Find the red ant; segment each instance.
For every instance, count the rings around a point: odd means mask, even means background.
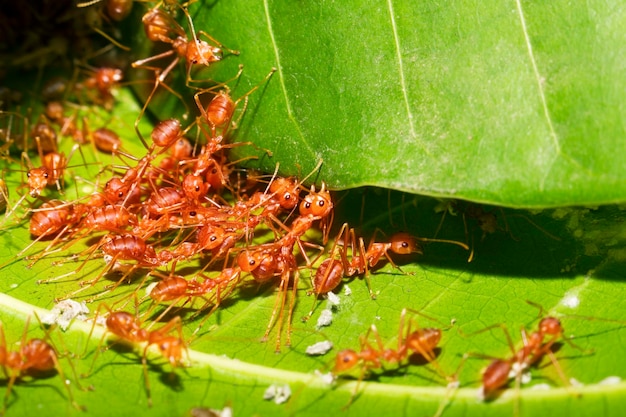
[[[249,96],[258,89],[261,85],[269,80],[276,70],[274,67],[259,84],[255,86],[235,101],[230,97],[230,89],[227,84],[229,82],[240,77],[243,71],[243,65],[240,65],[238,74],[230,80],[199,91],[194,96],[196,104],[201,113],[203,120],[207,122],[211,129],[211,137],[217,137],[217,128],[224,128],[220,134],[222,137],[229,131],[231,127],[236,128],[246,110],[248,102]],[[238,104],[243,100],[244,102],[243,109],[239,118],[234,123],[232,119]],[[202,103],[200,96],[207,93],[215,94],[206,107]],[[223,88],[216,93],[215,92],[217,88]]]
[[[32,259],[32,262],[27,266],[32,267],[37,261],[50,252],[49,251],[56,243],[68,233],[75,224],[79,222],[80,217],[79,213],[75,211],[73,206],[60,200],[51,200],[42,204],[40,208],[32,210],[32,214],[29,228],[30,234],[36,238],[17,254],[15,258],[18,258],[28,251],[33,245],[41,240],[55,236],[50,243],[40,254],[33,258],[27,256],[27,259]]]
[[[409,358],[413,354],[417,354],[433,366],[438,374],[450,383],[455,383],[457,379],[456,373],[450,377],[442,371],[436,359],[436,350],[442,335],[442,330],[435,328],[422,328],[412,329],[413,320],[409,320],[405,327],[405,317],[408,309],[401,310],[396,348],[385,347],[375,325],[371,326],[365,335],[359,338],[360,346],[360,351],[349,349],[340,351],[335,358],[335,363],[332,372],[335,376],[348,373],[353,370],[358,369],[359,371],[357,384],[349,402],[343,408],[349,407],[357,395],[359,384],[371,370],[383,368],[388,364],[397,365]],[[443,410],[445,403],[440,406],[436,415],[440,415]],[[373,344],[370,340],[371,334],[375,340]],[[409,310],[417,314],[423,315],[415,311]]]
[[[512,354],[508,359],[495,359],[479,354],[468,354],[463,358],[471,357],[488,358],[493,360],[484,370],[482,376],[481,397],[485,400],[493,400],[511,380],[515,379],[516,389],[519,389],[523,375],[531,367],[538,364],[544,356],[548,356],[559,376],[566,386],[570,385],[554,354],[553,350],[556,343],[562,340],[574,348],[583,351],[568,338],[564,337],[564,330],[559,319],[551,316],[541,318],[536,331],[529,334],[523,327],[520,331],[524,345],[516,351],[511,337],[506,327],[502,324],[496,324],[469,335],[473,335],[497,328],[502,329]],[[526,302],[540,309],[540,316],[543,312],[543,308],[539,305],[530,301]],[[520,404],[516,404],[516,413],[520,411],[517,408]]]
[[[122,235],[107,235],[102,238],[100,242],[88,250],[92,255],[99,247],[104,253],[104,259],[107,265],[96,277],[89,280],[80,282],[81,288],[67,294],[58,300],[71,298],[89,287],[93,287],[105,274],[115,269],[126,269],[124,275],[115,283],[106,287],[105,291],[88,300],[90,302],[101,296],[115,289],[135,270],[142,267],[148,267],[152,268],[166,264],[170,259],[166,251],[157,253],[153,246],[134,234],[127,233]],[[90,258],[88,256],[77,269],[69,273],[50,279],[37,281],[39,284],[48,283],[79,272],[87,263]],[[130,267],[119,265],[118,260],[136,261],[136,263]]]
[[[114,98],[112,91],[114,88],[118,87],[123,78],[123,72],[120,68],[104,67],[99,67],[92,70],[92,74],[84,81],[77,86],[80,88],[85,88],[87,91],[88,99],[97,104],[103,105],[105,109],[109,111],[113,108]],[[91,93],[93,90],[97,95]]]
[[[162,85],[184,103],[180,95],[165,83],[165,79],[181,58],[187,63],[186,85],[194,81],[190,76],[193,65],[201,64],[208,66],[223,59],[223,49],[234,55],[239,55],[238,51],[227,49],[208,34],[202,31],[196,33],[190,15],[185,7],[179,6],[188,19],[193,39],[190,40],[185,31],[166,11],[160,9],[158,5],[146,13],[142,19],[147,37],[150,41],[171,44],[171,49],[165,52],[133,62],[133,68],[143,68],[155,71],[156,75],[155,84],[144,105],[135,123],[135,127],[138,133],[137,127],[147,107],[159,86]],[[174,55],[174,60],[164,69],[144,65],[159,59],[168,57]],[[213,45],[198,39],[197,35],[203,35],[216,45]]]
[[[467,246],[461,242],[446,240],[414,237],[402,231],[391,236],[389,242],[380,243],[375,241],[373,237],[366,249],[363,238],[359,236],[358,245],[355,232],[346,222],[340,230],[330,252],[331,256],[320,264],[312,281],[313,288],[311,292],[316,294],[313,307],[307,316],[302,319],[307,320],[312,314],[318,295],[328,293],[338,286],[343,276],[350,277],[364,274],[367,283],[371,298],[375,299],[377,295],[373,292],[369,276],[369,271],[376,266],[384,256],[393,267],[401,271],[389,255],[390,251],[397,254],[407,255],[413,253],[423,254],[422,248],[416,241],[451,243],[462,247],[467,250]],[[340,261],[334,258],[336,249],[340,255]],[[343,242],[342,247],[338,248],[337,244],[340,240]],[[351,256],[348,260],[348,246],[351,251]]]
[[[0,365],[4,373],[8,380],[2,411],[2,415],[4,415],[8,406],[8,401],[14,385],[17,380],[24,376],[35,376],[47,373],[52,371],[56,371],[60,377],[67,392],[70,401],[75,408],[79,410],[85,410],[85,408],[77,404],[75,400],[71,389],[69,380],[67,380],[59,363],[59,356],[55,348],[45,339],[49,339],[49,333],[46,333],[44,339],[34,338],[27,341],[26,336],[30,320],[30,316],[26,321],[26,323],[18,351],[10,351],[7,344],[3,327],[0,324]]]
[[[28,194],[24,194],[7,213],[7,217],[13,213],[22,203],[29,194],[32,197],[39,197],[45,188],[49,186],[55,185],[60,193],[62,189],[61,184],[63,180],[65,170],[68,166],[68,163],[74,152],[79,148],[75,145],[67,158],[64,153],[60,153],[56,151],[56,137],[53,143],[54,151],[44,153],[42,145],[41,136],[37,135],[35,137],[38,148],[41,165],[40,167],[33,167],[26,152],[22,152],[22,158],[27,160],[30,167],[27,173],[27,178],[26,185],[29,189]]]
[[[266,341],[272,328],[277,320],[278,333],[276,344],[276,352],[280,351],[282,326],[284,312],[289,284],[293,273],[292,292],[287,321],[287,344],[290,345],[291,331],[291,324],[299,276],[299,266],[293,253],[294,245],[298,245],[301,255],[305,258],[308,268],[313,264],[308,258],[301,238],[312,226],[315,221],[329,217],[332,213],[333,201],[323,185],[318,193],[313,186],[308,194],[299,205],[300,216],[293,220],[289,228],[281,224],[281,226],[288,230],[281,238],[272,243],[259,246],[254,252],[242,252],[237,260],[239,265],[244,271],[248,270],[253,271],[262,266],[257,275],[259,282],[275,276],[280,276],[279,291],[267,328],[262,340]]]
[[[205,322],[217,309],[224,298],[227,297],[240,281],[242,269],[238,267],[233,268],[224,268],[218,276],[210,278],[202,274],[197,274],[204,279],[200,282],[195,278],[188,280],[180,276],[167,276],[149,289],[149,296],[157,303],[168,301],[173,301],[173,303],[163,311],[155,321],[158,321],[168,313],[179,301],[184,300],[183,304],[179,308],[183,307],[197,297],[202,298],[205,302],[192,317],[196,317],[212,303],[214,304],[212,309],[208,312],[193,333],[192,338],[199,331]],[[215,300],[213,302],[213,297],[209,298],[206,297],[214,293]]]
[[[114,334],[122,343],[135,344],[145,343],[142,354],[142,362],[148,406],[152,407],[152,401],[148,371],[147,357],[150,346],[155,345],[162,356],[166,358],[172,367],[184,366],[183,361],[183,351],[187,349],[182,333],[182,326],[180,317],[175,317],[162,327],[153,331],[143,328],[139,319],[135,316],[129,313],[121,311],[114,312],[110,310],[106,320],[107,331]],[[91,374],[96,360],[100,352],[99,348],[95,355],[90,369],[87,375]],[[89,337],[91,338],[98,317],[97,313]],[[174,329],[178,332],[178,336],[168,336],[167,334]],[[105,332],[102,337],[98,346],[102,346],[105,337],[107,333]]]

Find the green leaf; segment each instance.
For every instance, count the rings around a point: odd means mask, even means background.
[[[473,217],[447,214],[442,223],[437,201],[369,188],[336,195],[336,226],[345,221],[358,226],[359,234],[370,238],[378,227],[387,233],[402,229],[419,236],[468,241],[474,250],[473,262],[467,263],[469,254],[457,246],[425,242],[423,256],[393,257],[403,271],[386,265],[371,272],[371,282],[378,299],[372,301],[362,278],[347,279],[338,291],[342,300],[331,325],[316,332],[315,323],[325,304],[321,300],[308,324],[298,321],[311,309],[312,297],[307,297],[309,269],[301,269],[291,347],[284,345],[286,333],[273,326],[268,343],[260,343],[276,301],[276,283],[259,286],[247,278],[206,322],[189,347],[189,366],[173,370],[153,348],[148,351],[148,374],[154,406],[148,407],[142,366],[143,346],[125,348],[118,343],[96,356],[103,345],[101,328],[76,321],[65,334],[54,328],[49,334],[61,354],[61,367],[71,381],[76,402],[89,408],[86,414],[72,408],[60,378],[26,378],[15,386],[8,403],[8,415],[31,415],[36,408],[42,415],[101,416],[128,414],[144,416],[187,416],[194,407],[220,409],[230,405],[235,415],[303,415],[338,414],[351,401],[344,414],[367,415],[433,415],[444,404],[444,415],[620,415],[624,413],[626,386],[621,380],[626,374],[623,286],[625,233],[621,208],[561,209],[534,214],[491,208],[499,220],[499,229],[484,236]],[[511,385],[498,400],[482,403],[476,397],[486,359],[470,358],[459,371],[460,389],[451,391],[432,365],[415,362],[372,371],[363,382],[341,377],[335,386],[324,386],[312,372],[329,370],[339,349],[359,349],[359,340],[374,323],[386,345],[395,349],[401,309],[410,307],[424,315],[409,313],[419,326],[445,328],[437,363],[446,374],[454,373],[466,352],[504,358],[512,355],[502,330],[480,331],[490,325],[505,324],[517,348],[522,346],[519,328],[535,329],[540,310],[524,301],[531,300],[559,318],[579,350],[564,342],[554,355],[567,378],[574,378],[585,385],[568,388],[547,357],[532,371],[532,382],[518,390]],[[88,306],[95,311],[101,303],[133,312],[135,295],[141,299],[140,312],[152,307],[144,298],[146,274],[140,274],[107,294],[104,289],[120,277],[102,277],[94,287],[81,287],[78,282],[98,277],[104,265],[98,252],[87,262],[88,249],[100,236],[78,240],[64,252],[52,252],[30,267],[22,255],[39,255],[50,242],[37,242],[19,257],[14,256],[32,242],[26,214],[18,209],[19,223],[14,215],[2,221],[0,261],[0,313],[9,349],[16,350],[30,312],[53,308],[54,299],[84,288],[75,298],[82,300],[102,295]],[[263,117],[267,97],[284,92],[272,89],[280,78],[274,77],[265,89],[253,95],[239,131],[240,139],[258,139],[250,133],[271,122],[288,132],[305,119],[319,117],[326,129],[342,126],[341,134],[322,136],[328,146],[353,131],[353,116],[362,112],[355,107],[346,118],[311,112],[310,116],[283,120]],[[209,25],[202,27],[230,47],[242,49],[241,61],[229,58],[216,68],[232,75],[243,58],[256,54],[266,56],[262,48],[247,50],[230,37],[248,32],[262,40],[270,17],[277,15],[269,3],[256,17],[246,14],[242,4],[219,20],[224,1],[215,5],[215,22],[231,23],[218,32]],[[107,180],[103,173],[97,185],[91,183],[102,165],[120,162],[86,147],[72,158],[63,196],[50,188],[43,197],[71,199],[88,194]],[[137,155],[145,153],[132,128],[139,108],[127,90],[121,90],[113,115],[89,111],[91,127],[107,124],[122,135],[125,147]],[[275,160],[285,166],[295,159],[303,176],[313,168],[321,151],[317,145],[301,148],[288,158],[283,153],[292,136],[273,133],[280,140],[272,146],[258,142],[274,151],[274,159],[265,161],[271,171]],[[388,10],[388,3],[375,12],[359,12],[354,6],[327,16],[325,8],[310,14],[313,21],[335,23],[342,15],[364,18]],[[14,160],[4,179],[9,187],[10,207],[25,192],[20,164]],[[263,400],[263,393],[273,383],[290,385],[294,394],[286,405]],[[246,91],[270,71],[263,64],[256,69],[245,61],[245,78],[234,92]],[[328,30],[309,37],[325,52],[339,46],[352,59],[350,44],[327,38]],[[379,169],[383,161],[395,159],[386,152],[375,152],[351,138],[359,152],[375,161],[368,169]],[[306,347],[325,339],[331,340],[336,348],[322,358],[306,356]],[[183,310],[185,338],[190,338],[202,319],[190,319],[202,300]],[[332,181],[333,172],[352,173],[349,167],[330,169],[331,156],[324,155],[325,165],[318,179]],[[380,77],[372,76],[363,86],[372,97],[383,93]],[[323,67],[327,78],[341,78],[339,55],[335,55],[335,65]],[[177,269],[194,275],[202,261],[195,259]],[[361,38],[371,51],[386,54],[384,44]],[[448,164],[425,164],[421,175],[432,175]],[[45,335],[32,318],[26,338]],[[576,182],[571,187],[591,202],[594,194]],[[283,335],[281,354],[274,353],[277,334]],[[429,24],[435,25],[434,15],[450,13],[444,9],[431,11]],[[506,169],[521,177],[530,173],[511,166]],[[503,19],[516,13],[513,6],[497,16]],[[359,28],[343,20],[346,35]],[[618,377],[618,384],[604,384],[608,377]],[[515,197],[523,196],[525,188],[518,184]],[[288,21],[300,23],[308,21],[293,15]],[[78,374],[90,374],[85,378],[75,378],[70,361]],[[498,25],[483,25],[491,30],[499,34]],[[548,390],[531,388],[547,382]],[[495,175],[481,171],[483,181]],[[76,389],[78,382],[94,391]],[[151,126],[141,126],[145,138]],[[355,75],[366,76],[361,65]],[[50,284],[37,284],[38,280],[53,280]],[[347,285],[353,292],[348,297],[344,292]],[[307,79],[298,81],[323,86]],[[274,65],[271,54],[267,66]]]
[[[502,229],[483,238],[475,222],[468,217],[469,240],[474,242],[474,261],[467,263],[468,253],[457,246],[435,243],[425,244],[423,257],[395,257],[404,273],[388,265],[372,272],[371,283],[379,297],[371,301],[363,279],[348,280],[337,290],[342,300],[331,325],[315,332],[315,323],[325,305],[321,300],[308,324],[298,320],[309,312],[313,300],[307,296],[309,271],[303,268],[298,292],[291,348],[283,344],[281,353],[275,353],[276,326],[267,343],[260,343],[276,300],[276,285],[258,286],[247,279],[217,310],[190,345],[188,368],[172,370],[153,348],[149,353],[149,377],[154,407],[148,408],[141,361],[143,347],[125,348],[117,343],[94,360],[96,350],[102,348],[102,330],[98,326],[88,340],[93,324],[76,322],[65,335],[56,329],[50,334],[60,352],[70,351],[78,374],[91,374],[79,384],[94,387],[90,393],[79,390],[65,357],[61,364],[72,385],[77,402],[88,407],[86,415],[72,408],[59,378],[35,379],[16,385],[8,410],[15,415],[25,415],[34,406],[59,414],[96,416],[126,413],[149,416],[188,415],[193,407],[220,409],[229,405],[236,415],[315,415],[340,412],[356,391],[357,395],[345,413],[363,415],[391,412],[395,415],[433,415],[441,404],[447,404],[443,415],[499,415],[520,409],[519,415],[535,415],[546,411],[555,413],[621,415],[626,384],[602,385],[604,379],[626,375],[622,338],[626,336],[624,323],[602,319],[624,319],[622,290],[624,232],[619,209],[607,208],[599,210],[557,210],[532,216],[532,221],[547,231],[539,230],[518,212],[497,213]],[[373,323],[388,346],[395,349],[400,310],[410,307],[429,317],[411,315],[420,326],[445,328],[437,363],[446,374],[454,373],[466,352],[498,357],[511,356],[504,334],[498,329],[472,334],[492,324],[506,324],[518,348],[521,344],[518,328],[536,329],[539,310],[524,301],[530,299],[561,318],[567,334],[580,350],[563,343],[555,354],[565,375],[585,385],[567,388],[547,358],[532,373],[531,385],[545,383],[551,389],[509,388],[500,399],[487,403],[476,400],[481,370],[489,360],[469,358],[459,373],[461,388],[450,392],[432,365],[414,362],[372,371],[366,382],[340,378],[336,386],[324,386],[313,373],[316,369],[325,372],[331,368],[336,352],[346,348],[359,349],[359,339]],[[104,264],[97,254],[79,272],[49,284],[37,284],[37,280],[57,278],[78,269],[86,255],[73,260],[63,253],[52,253],[27,269],[27,261],[14,259],[12,255],[30,242],[26,221],[5,230],[0,239],[11,252],[1,254],[2,270],[0,314],[12,350],[22,334],[25,319],[36,307],[51,308],[55,299],[80,288],[77,282],[97,276]],[[337,217],[341,219],[359,218],[361,203],[365,202],[361,232],[370,236],[377,226],[387,231],[405,227],[416,235],[433,236],[442,215],[434,212],[438,202],[391,193],[387,204],[387,193],[375,189],[349,193],[337,199]],[[88,306],[94,311],[101,302],[111,306],[123,299],[132,312],[133,294],[144,296],[144,275],[139,274],[130,285],[125,284]],[[277,405],[261,398],[270,384],[289,384],[294,394],[287,404]],[[464,240],[463,217],[446,215],[438,237]],[[336,347],[323,358],[306,356],[306,347],[328,338]],[[185,338],[189,337],[200,321],[190,319],[194,308],[178,312],[185,317]],[[78,294],[78,300],[99,294],[115,275]],[[84,239],[70,247],[72,254],[84,251],[88,244]],[[43,333],[32,319],[28,337],[41,337]],[[48,243],[40,241],[28,253],[39,253]],[[191,274],[199,268],[196,260],[183,268]],[[349,297],[343,293],[347,285],[353,291]],[[566,307],[578,299],[579,307]],[[150,302],[142,302],[141,309],[149,308]],[[546,232],[560,237],[555,241]]]
[[[232,95],[236,98],[261,81],[274,66],[277,70],[270,82],[252,95],[238,137],[272,151],[273,158],[262,157],[258,164],[270,173],[279,162],[281,173],[305,175],[323,158],[322,178],[335,190],[372,185],[434,196],[446,196],[515,207],[545,207],[579,204],[601,204],[625,201],[623,100],[626,38],[621,27],[626,15],[618,1],[573,3],[562,0],[545,4],[525,1],[444,3],[400,1],[356,2],[247,2],[242,0],[217,2],[209,7],[199,2],[191,6],[195,27],[211,34],[227,47],[241,51],[240,57],[230,56],[207,72],[200,72],[195,78],[230,79],[240,63],[245,70]],[[238,148],[239,155],[252,153],[249,149]]]

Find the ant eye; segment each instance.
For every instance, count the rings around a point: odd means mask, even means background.
[[[320,200],[318,203],[319,208],[320,207],[323,207],[325,204],[324,200]]]
[[[196,192],[199,192],[200,190],[200,186],[196,186],[195,189]]]
[[[217,240],[217,237],[215,236],[211,236],[210,238],[210,242],[211,240],[212,242]]]
[[[283,197],[285,200],[289,200],[291,199],[291,195],[290,193],[286,193]]]
[[[310,209],[311,207],[311,203],[307,201],[308,202],[305,202],[304,206],[306,209]]]
[[[252,259],[250,261],[249,259],[249,264],[250,266],[254,266],[256,263],[256,261]]]
[[[124,194],[121,190],[118,194],[118,198],[122,199],[121,198],[125,195]]]
[[[190,211],[192,212],[189,212],[189,215],[192,217],[194,217],[198,214],[194,211]]]
[[[31,177],[31,173],[29,171],[27,174],[27,177],[31,178],[29,177]]]
[[[48,178],[48,173],[44,173],[44,178]]]
[[[409,247],[409,246],[408,242],[402,242],[402,247],[406,248]]]

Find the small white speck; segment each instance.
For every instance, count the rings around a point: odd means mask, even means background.
[[[572,294],[570,295],[565,294],[567,295],[561,300],[561,304],[564,306],[572,309],[578,307],[580,303],[580,298],[579,300],[578,296]]]
[[[273,400],[277,404],[282,404],[288,401],[291,395],[291,390],[288,384],[281,385],[273,384],[268,387],[264,393],[263,398],[265,400]]]
[[[333,345],[331,341],[322,341],[317,343],[316,343],[307,347],[305,352],[307,355],[314,356],[323,355],[325,354],[333,348]]]
[[[320,372],[319,370],[315,370],[314,373],[323,383],[327,385],[331,385],[335,382],[336,378],[331,372],[325,373]]]
[[[571,386],[575,387],[579,387],[585,385],[576,379],[572,377],[572,378],[569,379]]]
[[[484,388],[482,385],[477,391],[476,398],[480,401],[485,401],[486,397],[484,392]]]
[[[550,390],[551,388],[550,384],[542,383],[540,384],[536,384],[529,388],[532,390]]]
[[[316,326],[318,329],[322,327],[329,326],[332,322],[333,318],[333,314],[331,310],[329,309],[324,309],[320,314],[320,315],[317,321]]]
[[[509,373],[509,378],[516,378],[519,374],[521,384],[528,384],[532,379],[530,372],[528,372],[526,364],[516,362],[512,364],[511,369]]]
[[[618,376],[610,376],[598,382],[598,385],[615,385],[621,383],[622,379]]]
[[[10,288],[13,289],[17,288],[19,285],[20,284],[14,283],[10,285]]]
[[[346,296],[350,296],[352,293],[352,291],[347,284],[345,285],[344,286],[344,295]]]
[[[447,384],[447,388],[450,389],[455,389],[459,388],[460,384],[460,381],[456,380],[458,381],[452,381]]]
[[[330,291],[327,295],[329,304],[333,306],[338,306],[341,302],[340,298],[335,294],[331,292]]]
[[[70,299],[66,299],[56,304],[49,313],[41,317],[42,322],[45,324],[58,324],[63,331],[67,330],[72,320],[76,319],[85,320],[89,312],[89,310],[86,305],[85,301],[79,302]]]

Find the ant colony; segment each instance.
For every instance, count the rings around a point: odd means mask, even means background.
[[[465,324],[439,312],[423,311],[416,304],[429,306],[421,287],[467,284],[464,278],[440,284],[428,272],[441,258],[419,268],[401,266],[443,248],[448,259],[466,269],[476,257],[465,219],[477,220],[484,236],[500,231],[494,213],[460,202],[447,203],[447,213],[462,212],[466,241],[437,238],[445,219],[425,238],[395,227],[393,232],[336,220],[344,204],[322,180],[323,160],[309,161],[314,170],[291,176],[279,176],[280,160],[268,175],[244,167],[259,158],[271,159],[272,152],[246,140],[242,123],[252,102],[262,105],[265,93],[276,87],[277,68],[264,68],[247,88],[241,87],[248,72],[238,62],[246,53],[227,47],[200,27],[193,11],[201,1],[66,0],[58,7],[46,7],[32,18],[41,22],[75,22],[74,32],[64,45],[47,44],[46,34],[34,31],[32,44],[16,48],[16,68],[40,68],[32,91],[22,92],[0,87],[1,231],[11,250],[0,254],[0,275],[4,281],[1,302],[16,313],[0,312],[0,360],[6,383],[2,414],[18,413],[25,406],[28,390],[54,388],[40,400],[66,405],[72,416],[110,400],[117,408],[118,378],[130,378],[138,387],[123,398],[132,412],[166,408],[174,393],[190,391],[199,402],[179,404],[178,415],[232,415],[260,404],[271,413],[294,414],[321,399],[340,397],[328,402],[331,413],[368,406],[362,399],[376,382],[395,384],[407,399],[417,387],[430,395],[417,414],[439,416],[477,402],[465,393],[479,391],[481,408],[508,401],[513,415],[525,412],[520,389],[530,373],[542,376],[548,363],[557,379],[543,378],[549,387],[562,386],[574,399],[582,394],[559,357],[570,355],[588,356],[590,351],[573,343],[558,318],[531,301],[542,317],[531,332],[524,322],[488,324],[469,333]],[[277,370],[256,372],[253,389],[258,401],[247,394],[212,402],[228,372],[239,372],[247,361]],[[121,26],[130,22],[140,28],[144,42],[154,49],[140,54],[124,44]],[[7,22],[7,38],[17,38],[31,11],[27,3],[15,3],[16,22]],[[163,97],[171,99],[182,112],[151,122],[150,108]],[[145,100],[130,111],[119,102],[134,99],[127,94],[129,85],[145,86]],[[205,76],[229,63],[236,65],[225,81]],[[56,59],[68,76],[45,75]],[[514,344],[511,325],[521,326],[521,342]],[[259,155],[235,158],[240,149],[252,149]],[[58,58],[67,47],[75,50],[71,58]],[[31,310],[17,299],[52,311]],[[27,103],[25,95],[41,98],[38,105]],[[25,327],[15,327],[14,316],[20,316]],[[621,321],[584,317],[618,325]],[[491,345],[477,340],[490,335]],[[412,205],[401,203],[403,214]]]

